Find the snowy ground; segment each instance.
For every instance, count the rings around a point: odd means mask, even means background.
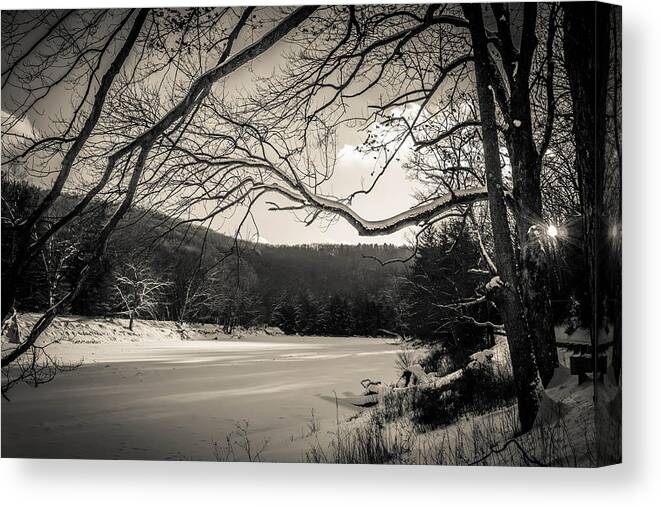
[[[11,402],[2,401],[2,457],[214,460],[213,441],[224,442],[225,436],[245,420],[252,445],[259,449],[268,440],[262,458],[268,461],[302,461],[309,444],[305,437],[315,428],[320,435],[335,425],[337,416],[343,420],[358,410],[341,403],[336,407],[335,398],[360,393],[360,380],[367,377],[391,381],[396,377],[394,363],[399,346],[393,339],[299,337],[252,334],[240,338],[221,335],[212,326],[187,328],[189,340],[181,340],[180,330],[172,323],[157,324],[138,322],[134,334],[125,330],[122,322],[69,318],[56,322],[46,339],[60,338],[62,342],[51,345],[49,350],[64,361],[84,360],[83,366],[74,372],[60,374],[54,381],[35,389],[21,385],[10,392]],[[245,459],[244,453],[238,449],[233,459]]]
[[[568,368],[560,365],[547,388],[533,429],[520,435],[516,404],[483,413],[467,413],[454,422],[436,429],[422,429],[413,425],[408,412],[398,415],[396,398],[339,425],[335,432],[331,446],[308,439],[317,451],[317,460],[323,462],[361,462],[372,457],[362,449],[378,449],[377,462],[400,464],[421,464],[519,466],[591,467],[597,464],[595,433],[594,389],[591,380],[579,384],[576,376],[572,376]],[[506,339],[499,336],[495,347],[472,355],[473,362],[467,367],[482,367],[493,368],[504,373],[510,368]],[[389,393],[412,394],[408,389],[432,389],[448,385],[461,376],[463,371],[459,370],[440,378],[431,378],[426,385],[402,389]],[[608,400],[617,395],[617,386],[606,376],[600,386],[604,399]],[[617,437],[617,427],[610,434],[613,439]],[[607,444],[605,451],[611,452],[612,445]],[[605,414],[604,421],[612,417]]]
[[[55,321],[41,343],[53,342],[48,350],[63,362],[84,362],[78,370],[58,375],[54,381],[35,389],[21,385],[9,392],[12,402],[2,401],[2,457],[211,460],[216,459],[245,460],[262,450],[261,461],[302,462],[313,447],[326,450],[340,429],[345,436],[368,426],[373,411],[361,411],[347,401],[361,393],[360,381],[366,378],[391,383],[399,376],[394,365],[401,345],[393,339],[306,337],[276,335],[273,330],[225,335],[216,326],[137,321],[133,332],[128,330],[126,321],[67,317]],[[394,462],[468,464],[485,455],[480,464],[529,465],[528,455],[551,466],[590,466],[594,464],[594,412],[592,383],[578,384],[565,367],[560,367],[546,394],[563,408],[561,413],[510,445],[518,426],[515,406],[480,415],[470,415],[446,427],[425,433],[414,433],[405,417],[384,427],[388,447],[405,439],[406,451],[398,451]],[[506,341],[500,338],[492,350],[475,354],[474,361],[509,367]],[[612,398],[617,390],[607,380],[602,389]],[[23,328],[36,317],[27,314],[20,319]],[[233,446],[227,446],[227,434]]]

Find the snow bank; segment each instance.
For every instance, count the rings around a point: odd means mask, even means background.
[[[560,367],[546,391],[544,417],[539,417],[531,431],[519,435],[518,409],[515,403],[486,413],[471,413],[463,415],[456,422],[433,430],[421,431],[414,426],[408,414],[404,413],[393,419],[379,420],[379,411],[384,409],[383,405],[341,424],[338,433],[345,434],[362,431],[367,435],[378,435],[386,446],[403,441],[407,442],[407,451],[393,458],[394,463],[467,465],[471,464],[494,465],[593,466],[595,453],[594,409],[592,384],[588,382],[579,385],[575,377],[570,375],[568,369]],[[470,368],[492,368],[497,371],[512,371],[506,337],[498,336],[493,347],[475,353],[466,367],[441,377],[432,371],[429,383],[413,387],[419,389],[444,387],[458,380]],[[393,390],[402,394],[407,388]],[[395,412],[391,410],[387,415],[392,416]]]
[[[128,319],[75,316],[58,316],[40,338],[41,343],[47,343],[55,341],[77,343],[86,343],[97,344],[115,342],[156,342],[188,340],[211,340],[240,338],[242,330],[230,336],[224,333],[221,326],[213,324],[182,324],[170,321],[135,320],[133,330],[128,329]],[[35,313],[27,313],[18,315],[18,324],[21,337],[25,337],[40,315]],[[9,344],[9,337],[3,334],[2,339],[3,345]]]

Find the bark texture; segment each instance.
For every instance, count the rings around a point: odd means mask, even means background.
[[[531,428],[535,420],[543,392],[541,383],[533,350],[520,288],[514,250],[511,240],[500,163],[499,146],[494,99],[490,86],[489,56],[482,12],[480,4],[464,4],[463,9],[468,20],[474,49],[476,82],[482,127],[482,134],[490,215],[492,224],[495,252],[495,261],[503,286],[499,296],[499,302],[507,334],[516,388],[521,430],[525,432]]]
[[[538,44],[536,33],[537,15],[537,5],[533,2],[523,5],[523,21],[518,52],[514,49],[513,37],[509,27],[509,10],[504,6],[496,3],[492,8],[498,20],[499,38],[505,42],[503,50],[510,90],[510,99],[501,107],[510,126],[505,135],[512,169],[513,196],[516,207],[516,226],[519,248],[520,278],[522,294],[525,302],[526,317],[530,325],[533,347],[543,386],[548,384],[558,363],[557,359],[555,333],[549,296],[550,280],[548,261],[544,247],[545,232],[539,226],[544,223],[542,203],[541,176],[543,151],[538,149],[534,141],[530,89],[530,78],[534,52]],[[549,113],[548,128],[552,127],[553,116]],[[548,104],[550,112],[554,105]],[[492,80],[496,74],[492,69]],[[552,52],[552,45],[546,50]],[[552,43],[553,32],[549,35]],[[552,53],[547,56],[552,60]]]

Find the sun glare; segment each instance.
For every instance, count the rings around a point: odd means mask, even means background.
[[[556,226],[552,224],[550,224],[547,229],[547,233],[549,237],[554,238],[556,238],[558,235],[558,230]]]

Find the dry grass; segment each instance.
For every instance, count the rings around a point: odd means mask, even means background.
[[[350,423],[342,424],[338,421],[329,441],[325,446],[316,438],[306,456],[307,461],[330,463],[364,463],[517,466],[596,467],[595,432],[591,385],[565,385],[568,405],[551,405],[557,413],[548,414],[544,423],[539,423],[529,432],[520,435],[517,409],[512,395],[511,374],[507,370],[478,368],[463,379],[461,384],[446,388],[419,387],[392,391],[386,394],[381,405],[363,413],[360,417]]]
[[[378,411],[371,411],[368,416],[366,421],[358,421],[350,426],[345,427],[339,423],[328,445],[323,447],[317,438],[306,454],[306,461],[314,463],[359,464],[395,464],[407,462],[413,447],[415,436],[411,432],[405,431],[396,423],[388,425]]]
[[[465,417],[456,423],[429,433],[420,433],[404,418],[388,423],[377,409],[348,425],[338,425],[328,445],[321,445],[317,438],[306,455],[306,461],[317,463],[370,464],[422,464],[472,466],[547,466],[562,467],[595,466],[594,426],[589,419],[584,420],[578,428],[572,428],[567,420],[561,418],[549,424],[543,424],[522,435],[518,435],[518,418],[515,406],[511,406],[479,417]]]
[[[250,432],[249,421],[245,421],[235,422],[235,429],[225,436],[225,442],[212,442],[214,456],[217,461],[228,462],[239,462],[243,461],[252,462],[263,462],[262,456],[269,443],[268,439],[263,439],[260,443],[253,442]]]

